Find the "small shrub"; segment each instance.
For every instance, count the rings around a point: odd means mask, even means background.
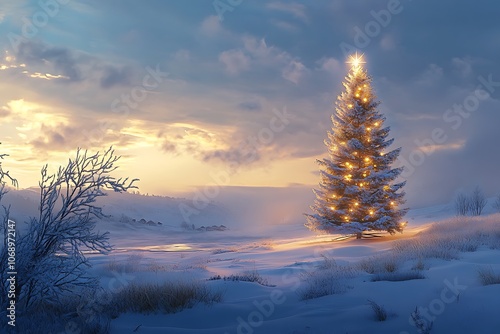
[[[433,326],[433,322],[430,322],[430,323],[425,320],[424,320],[417,307],[416,307],[414,312],[411,313],[411,317],[416,328],[419,333],[420,334],[430,334],[431,331]]]
[[[479,187],[476,187],[470,198],[470,211],[472,215],[477,216],[481,215],[483,210],[487,203],[487,201],[482,191]]]
[[[412,270],[416,270],[421,271],[425,269],[425,264],[422,258],[419,258],[417,262],[413,265]]]
[[[264,286],[274,287],[276,285],[269,284],[268,280],[267,279],[262,277],[256,270],[252,270],[254,271],[247,271],[240,274],[225,276],[222,277],[219,275],[214,276],[209,278],[209,280],[217,280],[222,279],[226,281],[235,281],[250,282],[254,282]]]
[[[323,256],[324,259],[316,271],[308,272],[302,275],[302,279],[305,283],[305,286],[299,291],[299,295],[302,300],[317,298],[328,295],[343,293],[349,288],[348,281],[351,278],[355,277],[355,270],[350,266],[343,266],[336,263],[334,259]]]
[[[455,211],[458,216],[464,216],[468,215],[477,216],[481,215],[483,210],[487,203],[486,197],[484,195],[482,191],[479,187],[476,187],[472,194],[469,196],[462,194],[457,195],[455,202]]]
[[[376,269],[375,266],[375,257],[371,257],[369,258],[365,258],[361,260],[358,264],[359,269],[365,272],[370,274],[374,274]]]
[[[128,312],[150,313],[155,312],[173,313],[186,308],[190,308],[200,302],[211,304],[215,302],[220,302],[222,298],[222,292],[211,292],[206,285],[194,282],[184,282],[182,283],[162,283],[164,284],[149,283],[140,285],[135,283],[130,284],[113,296],[113,301],[109,305],[114,305],[115,309],[107,311],[117,314]]]
[[[384,307],[371,300],[368,300],[368,302],[374,312],[376,320],[379,321],[385,321],[387,318],[387,313]]]
[[[458,216],[465,216],[469,214],[471,207],[471,203],[468,197],[465,194],[459,193],[455,199],[455,204],[454,202],[455,207],[455,211]]]
[[[397,261],[393,258],[391,258],[387,260],[388,261],[384,263],[384,268],[387,272],[391,273],[396,271],[398,266],[398,265]]]
[[[418,271],[413,270],[411,271],[400,272],[384,273],[378,274],[373,277],[372,278],[372,282],[383,281],[405,281],[417,279],[424,279],[425,277],[422,273]]]
[[[491,266],[487,267],[481,268],[478,271],[478,277],[481,284],[485,286],[487,285],[500,284],[500,274],[496,274],[493,270]]]
[[[387,273],[395,272],[401,264],[402,260],[398,253],[392,252],[394,254],[384,254],[370,257],[370,258],[363,259],[356,265],[359,269],[366,272],[370,274]]]

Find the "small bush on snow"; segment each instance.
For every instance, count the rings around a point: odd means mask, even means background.
[[[485,286],[487,285],[500,284],[500,274],[496,274],[493,270],[491,266],[487,267],[479,268],[478,273],[478,277],[481,284]]]
[[[385,321],[387,318],[387,312],[384,307],[371,300],[368,300],[368,302],[372,309],[375,315],[376,320],[379,321]]]
[[[425,263],[423,259],[421,258],[419,258],[416,263],[412,266],[412,270],[416,270],[421,271],[425,269]]]
[[[419,309],[416,307],[414,312],[411,313],[411,318],[419,334],[430,334],[431,331],[433,326],[433,322],[428,322],[428,320],[425,320],[420,313]]]
[[[369,258],[363,259],[356,266],[361,270],[371,274],[387,273],[396,272],[403,262],[402,256],[397,256],[397,254],[388,254],[373,256]]]
[[[181,310],[185,308],[190,308],[201,302],[209,304],[222,301],[222,292],[213,292],[205,285],[195,282],[164,283],[162,284],[153,283],[137,284],[133,283],[124,288],[114,295],[112,303],[109,304],[115,307],[107,311],[114,313],[114,315],[126,312],[138,312],[143,313],[158,312],[173,313]]]
[[[347,265],[346,266],[338,265],[334,259],[323,256],[324,260],[319,266],[317,270],[303,274],[302,279],[304,286],[299,291],[299,295],[302,300],[317,298],[328,295],[343,293],[349,288],[348,280],[354,277],[356,272],[351,266]]]
[[[268,286],[273,287],[276,285],[269,284],[268,280],[260,275],[256,270],[252,270],[254,271],[247,271],[240,274],[234,274],[227,276],[222,276],[218,275],[210,277],[208,280],[216,280],[235,281],[250,282],[254,282],[264,286]]]

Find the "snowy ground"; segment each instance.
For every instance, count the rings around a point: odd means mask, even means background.
[[[93,273],[102,277],[103,286],[113,292],[132,283],[161,282],[167,281],[202,282],[212,290],[224,292],[222,302],[209,305],[199,304],[174,314],[122,314],[111,321],[111,333],[187,333],[191,334],[216,333],[224,334],[243,333],[327,334],[346,333],[420,333],[411,320],[411,315],[418,306],[423,323],[434,323],[430,333],[497,333],[500,326],[500,284],[483,286],[479,280],[478,269],[487,268],[500,275],[500,241],[494,241],[487,245],[477,245],[474,240],[476,234],[482,240],[499,229],[500,215],[490,215],[476,221],[454,222],[452,206],[444,205],[410,211],[407,217],[409,225],[403,234],[367,240],[334,241],[332,236],[317,236],[306,230],[300,222],[272,225],[259,232],[250,233],[239,225],[232,227],[230,215],[216,206],[210,207],[205,215],[196,219],[195,227],[226,224],[230,229],[223,231],[186,230],[180,227],[174,209],[180,203],[177,199],[148,198],[139,196],[134,198],[135,205],[119,205],[112,201],[104,203],[108,213],[112,212],[110,219],[99,224],[99,229],[110,231],[115,250],[107,256],[90,254]],[[436,222],[447,221],[441,229],[437,228],[435,234],[445,238],[447,234],[473,246],[446,259],[423,256],[408,257],[406,251],[392,251],[394,242],[432,242],[428,235],[417,235]],[[254,271],[267,281],[267,285],[249,282],[208,279],[217,275],[224,276],[236,275]],[[401,281],[372,281],[378,274],[394,276],[419,271],[425,278]],[[304,294],[308,287],[334,286],[335,294],[304,300]],[[368,299],[384,307],[388,315],[386,321],[377,321]],[[437,245],[431,252],[447,253],[448,243],[440,239],[433,242]],[[140,223],[141,218],[153,221],[157,225]],[[28,195],[12,201],[17,202],[29,201]],[[456,222],[457,234],[450,233],[453,227]],[[500,240],[500,233],[494,235]]]

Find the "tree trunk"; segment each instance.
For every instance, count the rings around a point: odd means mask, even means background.
[[[362,232],[358,232],[357,234],[356,232],[356,239],[361,239],[362,237]]]

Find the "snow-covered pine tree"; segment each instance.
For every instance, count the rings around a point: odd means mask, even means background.
[[[325,142],[329,152],[329,157],[318,161],[321,167],[321,179],[318,190],[314,190],[316,197],[315,204],[310,208],[316,213],[306,214],[307,220],[306,226],[311,230],[329,233],[356,234],[356,238],[361,238],[364,231],[386,231],[390,233],[401,232],[406,225],[402,220],[408,209],[400,209],[400,205],[404,204],[404,192],[400,190],[406,182],[395,183],[395,179],[401,174],[403,168],[390,168],[400,153],[401,148],[386,152],[394,139],[387,140],[390,128],[384,126],[385,117],[377,110],[378,102],[371,86],[371,78],[363,67],[363,58],[357,54],[350,57],[351,68],[344,82],[345,91],[340,94],[336,103],[336,112],[332,117],[333,128]]]

